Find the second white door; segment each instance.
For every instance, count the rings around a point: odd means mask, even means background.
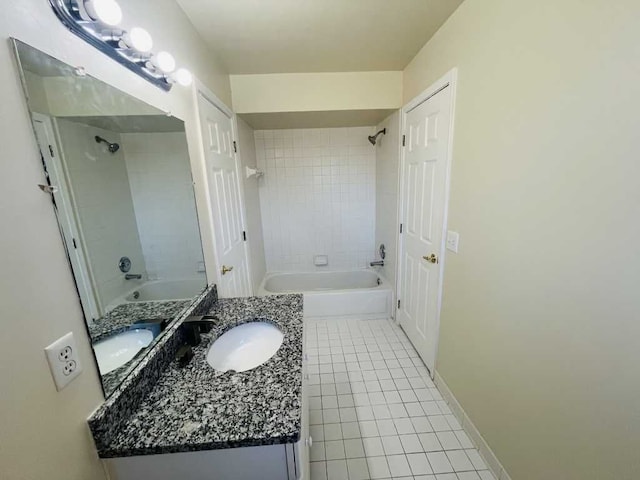
[[[244,218],[239,184],[237,159],[234,147],[232,118],[202,95],[198,95],[198,104],[206,166],[214,234],[215,252],[218,283],[218,292],[221,297],[241,297],[251,295],[247,255],[244,238]]]
[[[401,241],[399,288],[400,307],[398,313],[398,320],[433,376],[439,330],[439,310],[442,268],[441,263],[447,194],[451,99],[451,85],[446,87],[404,113],[405,143],[402,174],[402,213],[403,231]]]

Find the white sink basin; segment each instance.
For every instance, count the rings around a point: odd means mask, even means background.
[[[124,365],[136,356],[138,352],[149,345],[153,339],[153,334],[150,330],[144,329],[136,329],[127,331],[98,342],[93,345],[101,376],[106,374]]]
[[[249,322],[233,328],[222,335],[213,343],[207,354],[207,361],[214,369],[224,372],[231,370],[241,372],[249,370],[263,364],[275,354],[283,342],[284,335],[275,325],[265,322]]]

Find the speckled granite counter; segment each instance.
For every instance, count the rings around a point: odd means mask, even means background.
[[[166,319],[171,320],[192,303],[192,299],[179,300],[148,302],[135,302],[119,305],[99,319],[89,325],[89,330],[92,342],[96,342],[113,334],[119,333],[127,329],[137,321],[147,319]]]
[[[217,449],[296,442],[300,437],[302,410],[302,378],[303,306],[302,295],[279,295],[275,296],[229,299],[221,299],[207,312],[217,318],[212,332],[202,335],[203,341],[194,351],[195,356],[187,367],[179,368],[175,362],[171,362],[135,408],[113,428],[90,421],[100,456],[104,458]],[[284,332],[283,344],[273,357],[260,367],[244,372],[217,372],[206,363],[206,354],[211,342],[233,326],[255,320],[271,321]],[[181,335],[177,329],[173,335]]]

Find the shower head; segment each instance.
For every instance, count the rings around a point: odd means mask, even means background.
[[[384,128],[376,133],[374,136],[368,136],[368,138],[369,142],[373,145],[376,145],[377,137],[381,134],[385,135],[386,133],[386,128]]]
[[[108,148],[108,150],[111,154],[115,153],[119,150],[120,146],[118,143],[112,143],[103,138],[99,136],[95,136],[95,141],[98,143],[103,143],[107,144]]]

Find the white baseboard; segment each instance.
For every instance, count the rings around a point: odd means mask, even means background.
[[[480,433],[461,406],[451,391],[437,371],[435,371],[434,380],[436,385],[457,419],[478,450],[483,459],[496,478],[498,480],[511,480],[511,478]]]

